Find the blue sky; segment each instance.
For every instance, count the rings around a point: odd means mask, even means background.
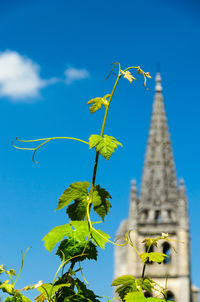
[[[199,181],[200,159],[199,121],[200,105],[199,77],[200,63],[199,57],[200,49],[200,6],[197,1],[143,1],[67,1],[5,1],[1,0],[0,19],[0,109],[1,147],[0,151],[1,227],[0,239],[1,243],[0,260],[11,269],[19,267],[21,249],[25,250],[29,246],[33,246],[27,256],[19,287],[40,280],[51,281],[58,264],[58,259],[44,249],[41,239],[53,227],[66,221],[65,211],[55,212],[58,198],[66,187],[74,181],[91,180],[94,152],[88,150],[87,146],[75,142],[63,141],[53,141],[37,153],[38,165],[31,161],[32,152],[15,150],[11,145],[11,140],[17,136],[24,139],[57,136],[73,136],[87,140],[91,134],[99,133],[104,111],[91,115],[85,104],[89,99],[109,93],[114,79],[104,80],[111,67],[110,63],[118,61],[125,67],[132,65],[139,65],[154,77],[157,63],[160,62],[165,101],[177,171],[177,177],[185,179],[189,203],[192,244],[192,275],[193,283],[200,287],[199,265],[199,232],[200,190]],[[113,197],[111,214],[107,218],[104,228],[113,238],[121,220],[127,217],[130,183],[132,177],[140,184],[154,92],[154,78],[148,81],[150,91],[146,91],[143,86],[143,80],[138,78],[131,86],[128,81],[121,80],[110,110],[106,133],[115,137],[124,145],[123,149],[119,149],[107,164],[102,158],[98,172],[97,181],[103,185]],[[98,263],[87,264],[86,277],[92,287],[101,295],[113,296],[110,286],[113,275],[113,248],[109,245],[105,251],[100,253]]]

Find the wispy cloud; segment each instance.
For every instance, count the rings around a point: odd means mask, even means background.
[[[40,66],[29,58],[20,54],[15,51],[7,50],[0,53],[0,97],[6,97],[13,102],[17,103],[22,102],[30,103],[36,100],[40,95],[40,90],[45,87],[59,82],[63,82],[68,85],[69,85],[75,81],[85,79],[90,77],[89,72],[85,69],[79,69],[72,67],[68,67],[65,71],[65,79],[58,78],[42,79],[40,76]]]
[[[40,89],[48,84],[48,80],[41,79],[39,74],[40,70],[39,65],[29,59],[30,58],[25,57],[14,51],[8,50],[4,52],[0,52],[0,96],[5,97],[10,97],[13,101],[18,102],[28,102],[27,98],[28,99],[39,96]]]
[[[67,85],[69,85],[75,81],[85,79],[90,77],[90,76],[89,72],[85,69],[78,69],[73,67],[69,67],[65,70],[65,74],[66,78],[65,81]]]

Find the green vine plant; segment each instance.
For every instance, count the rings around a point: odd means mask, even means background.
[[[50,252],[59,244],[57,248],[56,255],[60,257],[61,263],[53,279],[52,283],[44,283],[40,280],[37,284],[25,286],[23,289],[15,289],[16,282],[22,270],[25,254],[22,258],[22,265],[15,282],[13,282],[14,270],[6,270],[3,265],[0,268],[0,273],[8,275],[11,280],[6,280],[0,284],[0,289],[9,295],[4,302],[27,302],[31,301],[21,292],[37,289],[40,293],[34,300],[37,302],[99,302],[99,299],[105,298],[109,301],[144,302],[163,302],[167,300],[166,288],[163,288],[145,274],[145,269],[149,261],[160,263],[168,256],[158,252],[149,252],[152,245],[157,246],[158,241],[163,240],[168,240],[168,234],[163,234],[159,237],[153,239],[147,238],[143,241],[147,248],[147,252],[141,253],[137,250],[131,239],[130,233],[125,234],[120,242],[113,242],[108,234],[102,231],[99,226],[102,224],[111,207],[111,196],[107,190],[96,184],[96,180],[99,156],[103,156],[108,161],[115,150],[123,145],[113,137],[104,133],[108,112],[118,83],[121,78],[125,78],[131,83],[136,80],[131,72],[135,71],[144,77],[144,85],[147,90],[146,79],[151,77],[148,72],[144,72],[139,66],[132,66],[122,70],[120,63],[114,63],[112,69],[107,78],[112,74],[115,76],[115,81],[111,93],[104,96],[91,99],[87,103],[92,114],[103,108],[105,111],[100,134],[92,134],[87,141],[72,137],[54,137],[29,140],[24,140],[16,138],[17,142],[24,143],[40,143],[34,147],[21,147],[17,146],[12,142],[13,146],[17,149],[33,151],[33,161],[36,162],[35,157],[36,151],[52,140],[62,139],[73,140],[89,145],[89,149],[95,149],[95,157],[91,181],[78,181],[69,185],[64,191],[58,201],[57,210],[66,209],[69,220],[66,224],[55,227],[46,234],[43,239],[45,248]],[[88,283],[84,277],[81,262],[87,259],[92,260],[97,260],[97,248],[104,249],[107,242],[120,247],[127,244],[131,245],[144,265],[141,274],[141,278],[137,279],[130,275],[122,276],[113,281],[112,286],[114,286],[117,297],[111,299],[97,296],[92,290],[88,289]],[[93,211],[100,217],[100,221],[93,221],[91,217]],[[156,298],[145,298],[145,292],[155,293]],[[78,273],[82,276],[78,278]],[[117,75],[114,74],[117,69]]]

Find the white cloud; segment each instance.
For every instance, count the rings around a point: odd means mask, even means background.
[[[85,69],[78,69],[73,67],[69,67],[65,70],[65,74],[66,78],[65,81],[68,85],[75,81],[85,79],[90,77],[90,76],[89,72]]]
[[[75,81],[85,79],[90,77],[89,72],[85,69],[79,69],[72,67],[68,67],[65,71],[65,79],[54,78],[46,79],[42,79],[40,76],[40,66],[27,57],[21,55],[17,52],[9,50],[0,53],[0,97],[6,97],[13,102],[25,102],[30,103],[36,98],[40,97],[40,90],[44,87],[60,82],[65,82],[68,86]]]
[[[35,63],[28,58],[23,56],[16,52],[8,50],[4,52],[0,52],[0,96],[5,97],[10,97],[13,101],[18,102],[27,102],[31,100],[29,98],[38,97],[41,88],[48,85],[50,80],[45,80],[41,79],[39,73],[40,69],[39,65]]]

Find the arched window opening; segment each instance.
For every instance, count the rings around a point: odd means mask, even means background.
[[[170,219],[172,218],[172,210],[168,209],[170,210],[167,210],[169,220]]]
[[[167,210],[168,219],[169,219],[173,221],[174,221],[175,217],[174,215],[174,211],[170,209]]]
[[[148,211],[149,212],[146,208],[144,211],[143,209],[144,217],[145,220],[148,219],[148,213],[149,215]]]
[[[168,291],[167,294],[167,300],[170,301],[175,301],[174,294],[170,291]]]
[[[163,245],[163,253],[167,255],[168,257],[165,258],[163,262],[165,264],[169,264],[171,261],[171,247],[169,243],[167,242],[166,241]]]
[[[147,291],[143,293],[145,294],[144,295],[146,298],[153,297],[152,293]]]
[[[141,218],[142,221],[146,221],[148,218],[149,214],[149,210],[145,209],[141,212],[140,220]]]
[[[156,222],[159,223],[162,221],[161,212],[160,210],[156,210],[155,213],[155,217],[154,217]]]
[[[148,247],[146,247],[146,252],[148,251],[149,254],[150,253],[154,251],[153,245],[151,245],[150,250],[149,248],[149,252],[148,249]],[[153,261],[151,261],[147,260],[146,263],[147,264],[153,264]]]

